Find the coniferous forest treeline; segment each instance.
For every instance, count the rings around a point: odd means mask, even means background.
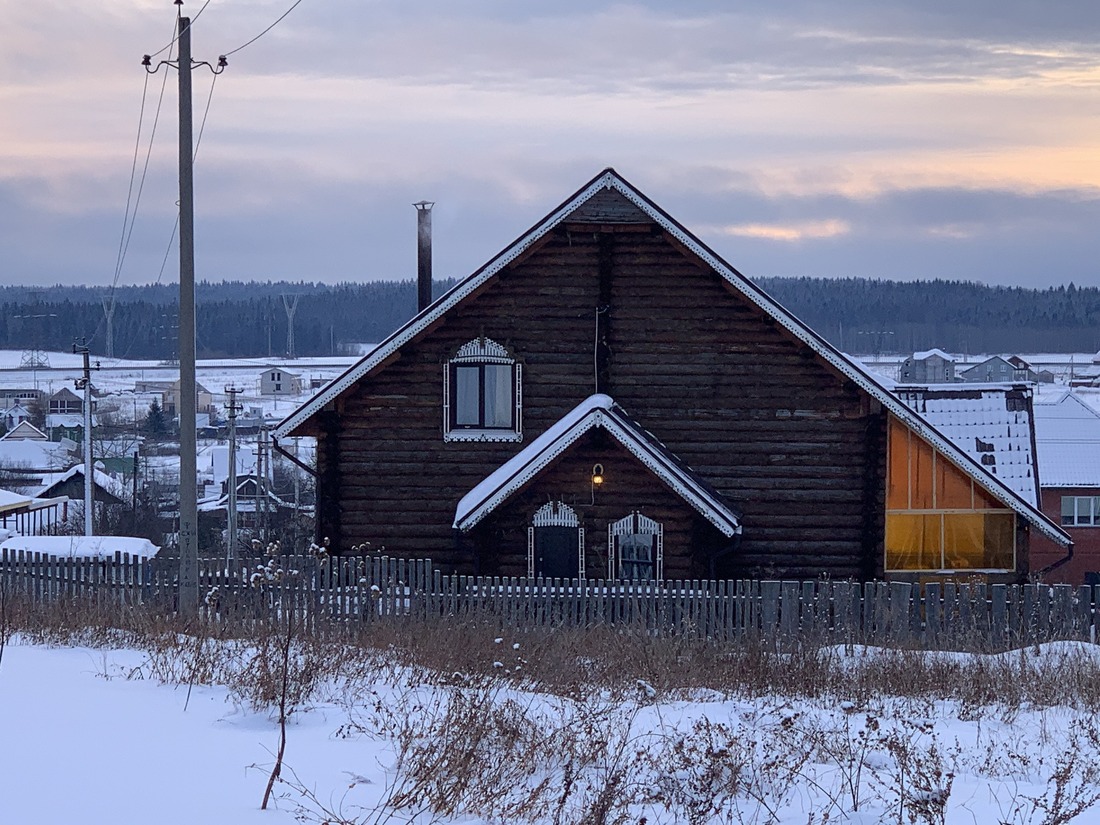
[[[1070,285],[1037,290],[940,280],[918,282],[806,278],[759,278],[756,282],[783,305],[839,348],[854,353],[902,353],[934,347],[962,353],[1021,352],[1094,352],[1100,349],[1100,289]],[[239,282],[201,283],[196,287],[198,352],[200,358],[284,356],[287,348],[287,316],[282,299],[297,296],[294,332],[296,356],[346,353],[355,344],[379,341],[415,314],[415,283],[410,280],[337,285]],[[85,337],[96,356],[107,354],[105,310],[110,294],[106,288],[54,286],[50,288],[0,287],[0,349],[70,350],[75,340]],[[114,355],[119,358],[168,359],[176,357],[178,287],[167,284],[120,287],[114,291]],[[452,286],[453,279],[435,282],[436,297]]]

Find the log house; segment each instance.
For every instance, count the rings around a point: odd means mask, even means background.
[[[310,436],[317,439],[318,533],[338,552],[366,541],[396,557],[429,557],[444,571],[497,575],[644,578],[754,577],[876,579],[978,574],[1002,581],[1026,577],[1028,536],[1035,529],[1064,549],[1071,544],[1065,532],[963,453],[868,373],[794,318],[612,169],[598,175],[491,261],[443,295],[281,423],[274,437]]]

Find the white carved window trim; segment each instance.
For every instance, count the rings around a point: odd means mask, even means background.
[[[586,579],[585,556],[585,529],[581,527],[579,518],[572,508],[560,501],[554,501],[546,504],[537,510],[528,529],[527,575],[529,579],[535,579],[535,529],[541,527],[575,527],[578,531],[578,579]]]
[[[620,537],[628,535],[655,535],[655,552],[654,575],[656,581],[663,581],[663,524],[636,511],[633,512],[608,526],[608,579],[616,579],[622,568]]]
[[[444,364],[443,373],[443,433],[445,442],[459,441],[472,442],[522,442],[522,367],[505,347],[490,339],[482,336],[463,345],[451,359]],[[491,364],[512,366],[514,407],[512,425],[508,427],[460,427],[452,425],[451,396],[455,365],[486,365]]]

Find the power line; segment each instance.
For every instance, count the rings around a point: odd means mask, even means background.
[[[226,53],[221,57],[227,57],[245,48],[258,40],[273,29],[284,19],[300,4],[301,0],[296,0],[287,11],[277,19],[273,23],[250,40],[238,47]]]

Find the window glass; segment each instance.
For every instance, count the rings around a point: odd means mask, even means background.
[[[937,455],[936,466],[936,492],[937,508],[944,509],[972,509],[974,505],[972,497],[972,483],[966,475],[941,457]]]
[[[483,367],[484,373],[485,418],[484,426],[490,428],[510,427],[512,423],[513,407],[513,367],[509,365],[488,364]]]
[[[1076,523],[1075,514],[1075,497],[1069,496],[1063,496],[1061,500],[1061,523],[1064,525],[1073,525]]]
[[[973,513],[953,513],[944,515],[944,568],[949,569],[976,569],[988,567],[986,556],[985,529],[985,515],[978,512]]]
[[[1014,565],[1015,551],[1015,528],[1016,518],[1014,513],[986,513],[984,517],[986,567],[993,568],[1010,568]]]
[[[1015,515],[1001,502],[975,484],[968,475],[899,421],[892,419],[889,428],[885,556],[885,570],[1012,569],[1015,565]],[[1071,496],[1063,500],[1063,522],[1080,516],[1081,504],[1075,507]]]
[[[656,537],[652,534],[626,534],[618,538],[620,557],[620,578],[630,580],[652,580],[654,576],[653,550]]]
[[[929,570],[941,568],[940,544],[941,516],[934,514],[889,513],[886,518],[886,568],[894,570]]]
[[[910,491],[910,509],[930,509],[934,507],[933,490],[933,458],[934,452],[931,446],[921,438],[911,438],[909,443]]]
[[[887,509],[908,509],[908,483],[909,479],[908,464],[908,430],[898,422],[892,419],[890,423],[889,439],[888,470]]]
[[[480,422],[479,399],[479,378],[480,368],[476,366],[455,366],[455,375],[454,412],[456,426],[478,426]]]

